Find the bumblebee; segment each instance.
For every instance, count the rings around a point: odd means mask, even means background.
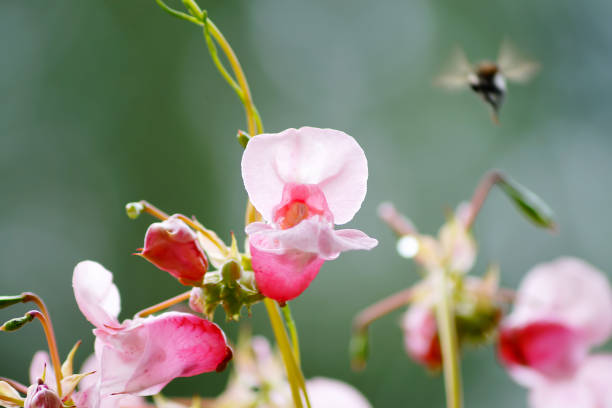
[[[540,69],[539,63],[522,57],[511,43],[504,41],[501,46],[497,62],[482,61],[474,65],[470,64],[465,54],[460,48],[456,48],[446,70],[436,78],[435,84],[446,89],[455,90],[469,88],[479,95],[490,107],[494,123],[499,123],[498,116],[507,92],[506,80],[521,83],[527,83]]]

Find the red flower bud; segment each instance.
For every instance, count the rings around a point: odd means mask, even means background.
[[[51,390],[43,381],[39,379],[37,384],[31,385],[28,389],[27,396],[24,404],[24,408],[61,408],[62,404],[61,400],[55,391]]]
[[[151,224],[146,233],[144,247],[139,255],[145,258],[160,269],[169,273],[185,285],[197,285],[201,284],[208,267],[208,261],[196,235],[177,215],[173,216],[162,222]]]

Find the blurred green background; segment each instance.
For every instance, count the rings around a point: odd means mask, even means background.
[[[380,246],[371,252],[348,253],[325,265],[307,292],[292,305],[301,335],[305,375],[342,378],[360,388],[375,406],[443,407],[443,382],[405,357],[398,312],[373,325],[371,362],[362,374],[350,371],[347,350],[352,317],[362,308],[416,280],[415,266],[395,254],[395,238],[375,216],[378,203],[390,199],[424,231],[434,233],[443,221],[445,211],[468,197],[487,168],[499,167],[541,195],[556,211],[561,230],[556,236],[533,228],[497,190],[486,204],[474,230],[480,246],[476,275],[492,260],[501,263],[503,285],[514,287],[530,266],[565,254],[582,257],[605,271],[611,271],[609,211],[612,206],[612,160],[610,73],[612,62],[612,2],[604,0],[427,1],[217,0],[201,3],[233,45],[242,62],[268,132],[306,125],[342,129],[356,138],[367,153],[370,169],[369,193],[361,210],[351,224],[380,239]],[[124,214],[124,203],[144,198],[169,212],[192,214],[227,239],[231,230],[242,234],[245,199],[239,168],[241,149],[235,139],[236,129],[245,129],[242,105],[214,69],[199,29],[165,14],[150,0],[111,1],[2,1],[0,13],[0,293],[6,295],[31,290],[43,296],[51,310],[63,355],[77,339],[85,340],[79,357],[81,362],[92,348],[91,327],[79,312],[72,297],[71,276],[74,265],[85,258],[99,261],[113,272],[123,297],[123,317],[184,290],[174,279],[131,253],[142,244],[149,217],[131,221]],[[492,124],[484,104],[469,92],[449,94],[430,86],[454,45],[462,45],[472,59],[495,58],[500,41],[506,36],[543,64],[542,72],[529,86],[511,86],[499,127]],[[464,352],[465,397],[468,407],[525,407],[525,392],[512,382],[498,363],[491,347]],[[25,381],[32,353],[45,347],[41,327],[31,324],[17,333],[0,335],[0,374]],[[173,381],[166,393],[190,395],[195,385],[203,395],[216,395],[225,385],[226,373]],[[258,333],[271,334],[264,307],[257,305],[252,318],[243,320]],[[28,310],[22,306],[0,311],[0,319],[6,320]],[[221,323],[235,339],[237,325]]]

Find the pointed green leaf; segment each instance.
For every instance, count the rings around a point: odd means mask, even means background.
[[[251,138],[251,136],[245,132],[241,130],[239,130],[237,136],[238,141],[243,148],[247,148],[246,147]]]
[[[537,195],[509,177],[504,176],[499,178],[497,183],[502,190],[515,204],[520,211],[529,219],[538,226],[551,229],[556,229],[556,223],[554,219],[554,214],[551,208]]]

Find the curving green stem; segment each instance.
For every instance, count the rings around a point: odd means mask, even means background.
[[[453,310],[453,294],[454,290],[451,286],[447,271],[441,269],[433,271],[438,284],[437,287],[436,317],[442,354],[445,387],[447,404],[447,408],[462,408],[463,404],[458,342],[457,333]]]

